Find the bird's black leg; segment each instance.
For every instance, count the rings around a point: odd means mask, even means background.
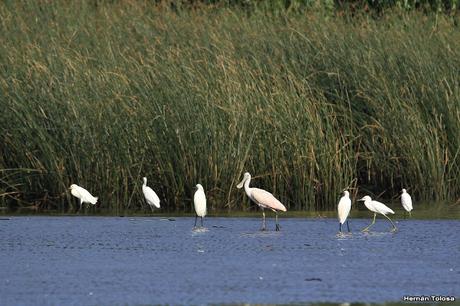
[[[350,232],[349,223],[347,219],[346,223],[347,221],[347,226],[348,232]]]
[[[280,231],[280,227],[278,221],[278,216],[277,212],[275,212],[276,216],[275,219],[276,217],[276,224],[275,231]]]
[[[339,232],[342,233],[342,224],[343,223],[339,222]]]
[[[195,223],[194,227],[196,227],[197,221],[198,216],[196,214],[195,219]]]
[[[263,215],[262,226],[261,231],[265,231],[266,229],[265,217],[265,213],[263,209],[262,210]]]
[[[203,227],[203,217],[201,217],[201,227]]]

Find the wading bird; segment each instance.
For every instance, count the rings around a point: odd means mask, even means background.
[[[98,198],[93,196],[85,189],[75,184],[73,184],[68,188],[71,190],[71,194],[76,197],[80,200],[80,211],[82,207],[83,202],[84,203],[89,203],[95,205],[96,205]]]
[[[372,223],[368,226],[362,230],[363,232],[368,231],[371,226],[374,225],[377,213],[381,214],[389,220],[393,227],[392,231],[396,231],[397,229],[395,225],[392,221],[387,215],[388,214],[394,214],[394,211],[392,210],[384,204],[380,202],[373,200],[372,200],[370,196],[365,196],[361,199],[357,201],[364,201],[365,206],[371,211],[374,212],[374,215]]]
[[[200,217],[201,219],[201,227],[203,227],[203,218],[205,217],[206,213],[206,198],[204,190],[202,185],[197,183],[196,187],[197,189],[194,195],[194,207],[196,214],[195,221],[195,225],[194,225],[196,228],[197,218]]]
[[[154,209],[154,207],[159,208],[160,208],[160,200],[156,193],[149,187],[147,185],[147,178],[145,177],[143,177],[143,184],[142,189],[145,199],[147,203],[150,207],[153,213]]]
[[[411,215],[411,210],[413,209],[412,200],[410,194],[407,193],[406,189],[402,189],[401,199],[401,203],[403,207],[409,214],[410,217]]]
[[[244,175],[243,179],[237,186],[238,189],[240,189],[244,186],[245,191],[248,197],[262,209],[263,217],[261,230],[263,231],[266,230],[265,214],[264,209],[269,209],[276,213],[276,226],[275,230],[279,232],[280,228],[278,221],[278,211],[286,212],[285,206],[270,193],[262,189],[256,188],[250,188],[249,185],[251,180],[251,176],[247,171]]]
[[[349,224],[347,218],[350,212],[351,208],[351,200],[349,196],[349,192],[344,190],[344,194],[339,201],[338,206],[338,211],[339,227],[339,231],[342,232],[342,226],[345,222],[346,220],[348,232],[350,232]]]

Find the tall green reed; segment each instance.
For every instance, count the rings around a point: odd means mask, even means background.
[[[140,189],[142,176],[147,176],[152,187],[160,196],[166,211],[189,211],[194,185],[199,182],[205,187],[211,211],[249,209],[247,199],[235,187],[246,170],[254,175],[254,185],[273,191],[290,209],[305,210],[333,209],[342,189],[351,188],[354,193],[370,193],[392,198],[404,186],[419,200],[455,200],[459,194],[460,111],[459,70],[460,35],[450,19],[417,15],[370,20],[358,17],[353,23],[341,18],[326,18],[321,13],[291,14],[279,16],[256,12],[249,17],[238,9],[201,9],[176,12],[139,1],[114,3],[4,3],[0,5],[0,17],[3,33],[0,37],[0,135],[2,142],[0,158],[0,194],[3,205],[37,205],[41,207],[65,209],[76,205],[66,189],[72,183],[80,184],[99,196],[103,207],[114,209],[138,209],[144,205]]]

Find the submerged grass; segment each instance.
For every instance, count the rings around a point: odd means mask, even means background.
[[[44,208],[64,209],[76,205],[66,190],[71,183],[77,183],[99,196],[103,207],[114,209],[136,209],[142,206],[141,177],[147,176],[151,187],[159,194],[167,211],[189,211],[194,185],[199,182],[206,188],[210,210],[241,210],[248,206],[242,192],[234,188],[246,170],[254,175],[253,185],[273,191],[290,210],[333,210],[341,190],[349,187],[355,193],[393,197],[404,186],[419,200],[455,201],[460,195],[460,33],[453,17],[420,15],[416,12],[377,19],[357,18],[352,21],[315,12],[274,15],[256,11],[250,16],[238,9],[206,8],[176,12],[141,1],[105,2],[6,2],[0,4],[0,129],[0,198],[3,205],[37,205]]]

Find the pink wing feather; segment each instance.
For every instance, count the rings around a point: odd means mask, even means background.
[[[251,188],[252,193],[251,191],[252,196],[257,203],[258,204],[266,208],[268,208],[276,210],[285,212],[286,210],[285,206],[270,193],[262,189],[255,188]]]

